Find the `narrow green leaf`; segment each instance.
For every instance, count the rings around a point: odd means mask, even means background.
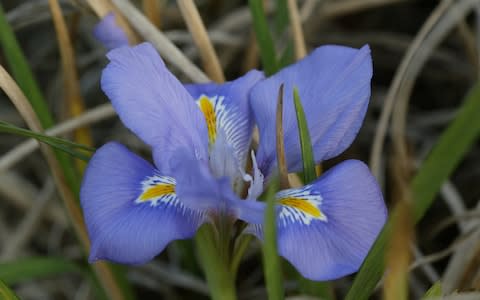
[[[64,152],[76,158],[86,161],[90,160],[90,156],[85,153],[89,152],[93,152],[96,150],[94,148],[83,145],[76,143],[63,139],[56,137],[49,136],[32,131],[27,129],[21,128],[5,122],[0,121],[0,132],[2,132],[33,138],[39,141],[49,145],[54,148]]]
[[[443,296],[442,295],[442,286],[440,281],[435,282],[424,295],[422,298],[422,300],[427,300],[431,298],[435,298]]]
[[[438,141],[426,159],[420,167],[412,182],[412,189],[414,198],[413,207],[415,222],[420,221],[423,216],[431,205],[441,186],[444,182],[453,172],[472,145],[480,134],[480,123],[477,118],[480,112],[480,83],[477,83],[467,96],[462,106],[457,115],[440,137]],[[353,284],[347,295],[346,300],[359,300],[368,299],[373,290],[383,274],[386,239],[391,230],[391,220],[389,220],[368,255],[355,279]]]
[[[294,45],[291,34],[287,34],[287,29],[290,24],[288,6],[287,0],[276,0],[275,24],[273,38],[278,44],[278,41],[283,41],[286,45],[283,50],[279,49],[281,51],[277,60],[278,69],[282,68],[293,63],[294,61]]]
[[[305,115],[301,101],[297,88],[294,88],[293,95],[294,103],[295,107],[301,147],[303,164],[303,179],[305,184],[312,182],[317,178],[316,172],[316,168],[307,121],[306,120]],[[316,282],[306,279],[299,275],[300,290],[305,294],[323,298],[324,299],[333,299],[333,291],[330,285],[326,282]]]
[[[48,257],[37,257],[33,258],[27,258],[9,262],[0,263],[0,279],[4,281],[7,284],[14,284],[34,279],[41,278],[69,273],[75,273],[86,274],[86,270],[72,262],[59,257],[58,258]]]
[[[93,285],[96,298],[103,300],[108,300],[106,295],[91,271],[70,261],[60,257],[31,257],[16,260],[14,261],[0,263],[0,280],[2,280],[8,284],[15,284],[38,279],[72,273],[80,274],[91,281]]]
[[[289,24],[289,16],[287,0],[276,0],[275,26],[275,32],[279,35],[283,33],[288,26]]]
[[[316,173],[314,157],[313,152],[307,121],[306,120],[304,111],[297,88],[294,88],[293,92],[293,96],[296,113],[297,121],[299,132],[300,142],[302,154],[303,166],[303,175],[304,183],[306,184],[311,182],[317,178]]]
[[[0,42],[2,46],[11,71],[19,86],[27,96],[31,102],[32,106],[40,120],[41,124],[46,128],[50,127],[55,123],[49,112],[48,108],[45,104],[42,94],[24,56],[12,30],[5,17],[2,5],[0,5]]]
[[[273,180],[267,191],[266,198],[267,205],[265,213],[264,236],[263,255],[264,269],[268,299],[273,300],[280,300],[284,298],[283,278],[281,268],[281,261],[278,255],[277,243],[276,208],[276,202],[275,195],[278,188],[278,180]]]
[[[270,75],[278,71],[278,66],[275,49],[274,43],[268,26],[267,21],[263,7],[262,1],[254,0],[249,0],[249,5],[252,16],[254,29],[259,47],[260,51],[260,54],[264,70],[266,75]]]
[[[418,222],[424,215],[432,203],[445,180],[450,176],[475,141],[480,135],[480,124],[479,120],[480,108],[480,82],[477,82],[467,96],[455,119],[450,123],[448,127],[441,136],[427,158],[423,163],[413,181],[412,185],[415,196],[415,207],[414,212],[415,221]]]
[[[51,136],[29,130],[30,129],[25,129],[6,122],[0,121],[0,132],[4,132],[32,138],[36,139],[43,142],[47,142],[53,144],[65,145],[73,149],[79,149],[84,150],[90,152],[94,152],[96,149],[92,147],[80,144],[64,139],[53,136]]]
[[[0,299],[3,300],[19,300],[19,299],[14,293],[5,283],[0,280]]]

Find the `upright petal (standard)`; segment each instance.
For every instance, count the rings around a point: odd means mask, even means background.
[[[283,124],[285,141],[286,157],[289,171],[294,172],[300,171],[302,165],[297,124],[293,102],[293,88],[297,87],[303,105],[310,134],[316,162],[335,157],[346,149],[352,142],[361,126],[368,104],[370,96],[370,83],[372,75],[372,65],[369,46],[365,46],[360,49],[338,46],[324,46],[318,48],[305,58],[297,63],[285,68],[254,86],[250,95],[250,102],[260,134],[260,144],[257,155],[259,166],[265,176],[269,175],[276,163],[275,136],[275,116],[276,100],[280,85],[284,83],[284,113]]]
[[[134,47],[122,47],[114,49],[106,55],[111,61],[102,73],[101,84],[103,90],[107,95],[124,124],[143,140],[152,147],[156,166],[161,172],[170,176],[171,170],[165,157],[171,157],[173,151],[178,148],[189,149],[188,154],[198,160],[208,160],[208,135],[204,117],[191,96],[183,86],[167,68],[154,48],[147,42]]]
[[[209,141],[211,145],[211,150],[214,148],[218,149],[223,147],[215,147],[216,142],[224,143],[223,148],[229,147],[234,151],[233,155],[239,168],[244,168],[250,143],[253,126],[253,120],[248,102],[248,94],[251,89],[259,80],[263,79],[263,73],[255,70],[252,70],[243,76],[233,81],[220,84],[211,83],[203,84],[189,84],[185,86],[200,107],[205,116],[209,133]],[[224,140],[217,140],[217,136],[223,134]],[[215,159],[214,154],[210,158]]]

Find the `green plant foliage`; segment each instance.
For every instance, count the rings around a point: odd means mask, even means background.
[[[303,167],[303,179],[305,184],[309,183],[317,178],[316,169],[314,158],[313,149],[311,143],[310,135],[302,103],[297,88],[294,88],[293,97],[296,113],[302,155]],[[323,299],[332,299],[332,290],[330,286],[327,282],[315,282],[307,279],[298,274],[299,286],[302,293],[314,296],[320,297]]]
[[[14,293],[5,283],[0,280],[0,299],[3,300],[19,300],[19,299]]]
[[[53,126],[54,122],[46,105],[42,94],[33,75],[13,32],[5,17],[2,5],[0,5],[0,43],[3,48],[3,52],[9,65],[11,71],[18,85],[27,96],[42,125],[46,128]]]
[[[444,182],[453,172],[474,142],[480,135],[480,124],[478,117],[480,110],[480,83],[477,83],[467,96],[455,119],[451,122],[429,154],[427,158],[420,167],[412,182],[412,190],[414,198],[413,205],[413,210],[415,222],[419,222],[433,202],[441,186]],[[357,300],[368,299],[382,275],[384,267],[384,257],[386,240],[391,230],[391,221],[389,220],[374,244],[355,279],[353,284],[347,295],[346,300]]]
[[[253,24],[257,40],[259,47],[261,59],[263,66],[266,75],[271,75],[279,70],[279,66],[277,60],[276,54],[275,47],[268,25],[263,6],[262,1],[253,0],[249,0],[249,5],[253,20]]]
[[[289,22],[289,18],[288,5],[287,0],[276,0],[275,3],[276,3],[275,24],[275,31],[277,34],[281,34],[287,29]]]
[[[204,224],[198,231],[195,237],[195,242],[203,269],[207,279],[207,281],[211,295],[211,299],[216,300],[236,300],[236,294],[234,280],[235,277],[230,270],[229,265],[225,262],[225,257],[221,257],[219,254],[218,244],[215,240],[215,234],[213,226],[210,224]]]
[[[267,191],[266,198],[267,206],[265,212],[264,237],[263,253],[264,271],[268,295],[268,299],[273,300],[280,300],[284,298],[283,278],[281,268],[281,261],[278,255],[277,243],[276,238],[277,234],[276,217],[276,204],[275,195],[278,188],[278,181],[273,179]]]
[[[76,158],[86,161],[90,160],[90,156],[85,153],[96,151],[94,148],[76,143],[60,138],[46,135],[22,128],[16,126],[2,121],[0,121],[0,132],[8,133],[26,137],[33,138],[50,146],[54,148],[67,153]]]
[[[35,257],[33,258],[27,258],[9,262],[0,263],[0,279],[4,281],[7,284],[13,284],[39,278],[44,278],[48,276],[53,276],[68,273],[77,273],[86,274],[87,270],[70,261],[64,259],[60,257]]]
[[[310,134],[308,128],[308,124],[307,124],[304,111],[297,88],[294,88],[293,95],[294,102],[296,113],[297,121],[299,132],[300,142],[302,154],[303,168],[303,179],[305,184],[309,183],[313,181],[317,178],[316,173],[315,164],[312,145],[311,144]]]
[[[422,300],[427,300],[431,298],[441,297],[442,295],[442,286],[440,281],[434,283],[430,288],[425,294],[422,298]]]

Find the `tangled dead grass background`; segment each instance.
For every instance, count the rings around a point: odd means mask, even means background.
[[[480,3],[470,4],[478,1],[367,0],[317,1],[299,1],[299,16],[303,27],[307,51],[323,44],[341,44],[357,47],[367,43],[371,46],[374,63],[373,94],[365,123],[356,141],[338,160],[355,157],[370,162],[373,171],[385,187],[385,197],[389,205],[401,200],[406,185],[412,174],[457,112],[468,89],[478,80],[480,45]],[[101,70],[106,65],[105,51],[93,38],[91,32],[101,8],[89,5],[88,1],[59,1],[68,26],[78,77],[78,91],[84,101],[85,111],[80,117],[72,117],[69,104],[65,101],[68,90],[64,83],[59,49],[48,0],[22,1],[4,0],[2,4],[52,111],[60,122],[50,132],[72,139],[72,129],[87,125],[94,145],[98,146],[110,140],[118,140],[137,152],[147,154],[149,150],[121,125],[98,86]],[[60,256],[83,263],[83,250],[74,235],[48,167],[40,152],[34,150],[36,142],[22,143],[24,138],[1,134],[0,140],[0,262],[33,256]],[[437,199],[415,231],[417,237],[410,247],[413,258],[409,266],[409,291],[412,299],[419,299],[432,284],[441,279],[446,291],[480,289],[480,212],[478,205],[480,194],[480,150],[477,143],[464,158],[452,177],[443,185]],[[164,35],[159,36],[127,7],[129,1],[115,0],[116,4],[137,31],[136,39],[153,41],[174,71],[185,81],[205,81],[207,77],[202,71],[202,61],[211,61],[207,45],[199,49],[197,45],[202,43],[200,33],[190,33],[178,5],[169,1],[135,1],[139,8]],[[248,7],[243,1],[195,1],[218,57],[219,65],[224,74],[214,67],[204,69],[210,78],[230,80],[250,69],[261,68]],[[129,268],[128,277],[133,283],[140,298],[188,299],[195,297],[207,298],[208,290],[201,273],[192,274],[183,270],[174,245],[156,260],[144,266]],[[23,299],[95,299],[90,282],[79,275],[66,274],[22,283],[13,287]],[[266,298],[255,246],[241,268],[238,281],[240,299]],[[0,120],[26,127],[24,120],[3,93],[0,97]],[[336,281],[333,285],[340,300],[352,282],[350,277]],[[289,31],[277,40],[277,47],[284,48]],[[266,1],[267,12],[275,14],[274,1]],[[287,290],[295,290],[295,282],[286,285]],[[175,50],[166,40],[171,41],[180,51]],[[0,52],[0,63],[4,65],[5,59]]]

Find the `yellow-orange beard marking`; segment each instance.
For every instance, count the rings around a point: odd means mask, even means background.
[[[311,203],[307,200],[305,199],[289,197],[290,198],[284,198],[280,200],[280,204],[294,208],[295,208],[316,218],[324,219],[325,217],[318,207]]]
[[[215,143],[216,135],[216,115],[214,106],[207,96],[202,96],[198,101],[199,106],[204,115],[206,122],[208,131],[209,141],[211,145]]]
[[[152,199],[154,199],[170,194],[174,194],[175,192],[175,185],[171,184],[160,184],[153,186],[146,189],[141,195],[139,199],[142,202],[148,201]]]

